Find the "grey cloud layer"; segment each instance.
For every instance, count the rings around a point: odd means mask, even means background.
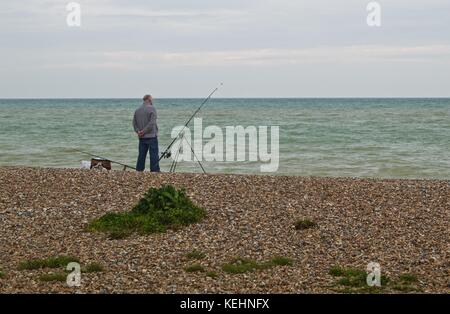
[[[383,9],[383,26],[378,29],[369,28],[365,23],[367,1],[359,0],[336,1],[332,0],[301,1],[297,0],[234,0],[222,1],[200,0],[183,1],[105,0],[79,0],[82,7],[82,29],[70,29],[65,24],[65,5],[70,1],[52,0],[2,1],[0,15],[0,83],[0,97],[15,97],[23,93],[25,83],[27,96],[113,97],[130,96],[147,87],[138,82],[148,70],[154,78],[148,80],[161,96],[200,96],[204,85],[213,80],[233,80],[231,87],[247,85],[245,93],[242,88],[229,89],[224,96],[240,96],[250,92],[258,96],[337,96],[341,95],[402,96],[411,88],[423,84],[422,92],[424,96],[447,96],[450,89],[442,83],[443,79],[449,81],[450,59],[450,2],[446,0],[404,0],[380,1]],[[314,71],[331,79],[335,77],[335,71],[345,71],[344,81],[336,82],[336,86],[327,87],[311,84],[305,71]],[[391,88],[373,92],[373,85],[385,86],[379,79],[382,75],[381,71],[395,71],[398,94]],[[74,92],[72,83],[81,76],[91,83]],[[281,78],[297,81],[299,86],[308,86],[308,91],[289,83],[288,88],[278,86]],[[366,80],[366,85],[361,85],[361,75],[372,73]],[[186,87],[186,80],[194,80],[199,85]],[[128,85],[118,90],[110,90],[115,84]],[[261,77],[255,80],[248,80],[250,72]],[[54,80],[67,82],[67,86],[59,82],[55,92]],[[419,91],[410,89],[413,94]]]

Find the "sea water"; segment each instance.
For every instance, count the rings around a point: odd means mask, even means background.
[[[307,176],[450,179],[450,99],[352,99],[211,99],[197,116],[203,118],[203,127],[214,125],[224,129],[228,126],[279,126],[279,168],[275,174]],[[89,152],[135,166],[137,154],[137,139],[132,127],[133,112],[142,102],[137,99],[4,99],[0,103],[0,166],[66,167],[80,168],[82,160],[89,160],[90,156],[75,152],[73,148]],[[159,141],[161,152],[170,143],[172,130],[175,126],[182,125],[201,103],[202,99],[155,99],[155,105],[158,111]],[[206,172],[215,173],[260,174],[260,162],[204,162]],[[180,162],[177,168],[177,172],[202,172],[196,162]],[[161,165],[163,171],[169,169],[171,160],[164,160]]]

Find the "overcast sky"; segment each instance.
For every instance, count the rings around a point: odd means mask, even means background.
[[[59,0],[0,0],[0,98],[83,97],[139,97],[148,92],[157,97],[202,97],[222,81],[225,85],[217,97],[450,97],[450,0],[390,0],[378,1],[382,7],[382,27],[369,27],[366,22],[368,0],[124,0],[80,0],[82,23],[80,28],[68,27],[66,23],[66,5],[71,1]]]

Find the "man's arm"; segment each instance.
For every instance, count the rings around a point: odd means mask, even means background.
[[[152,129],[154,129],[156,125],[156,114],[154,110],[153,110],[149,112],[149,120],[148,124],[144,127],[143,132],[145,134],[146,134],[152,131]]]
[[[137,125],[137,121],[136,114],[135,112],[133,119],[133,127],[135,132],[138,133],[140,131]]]

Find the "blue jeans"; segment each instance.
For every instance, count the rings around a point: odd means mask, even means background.
[[[150,158],[150,168],[151,172],[160,172],[159,161],[159,149],[157,136],[153,138],[143,138],[139,139],[139,153],[137,163],[136,170],[140,172],[144,171],[145,167],[145,161],[147,156],[147,152],[149,152]]]

